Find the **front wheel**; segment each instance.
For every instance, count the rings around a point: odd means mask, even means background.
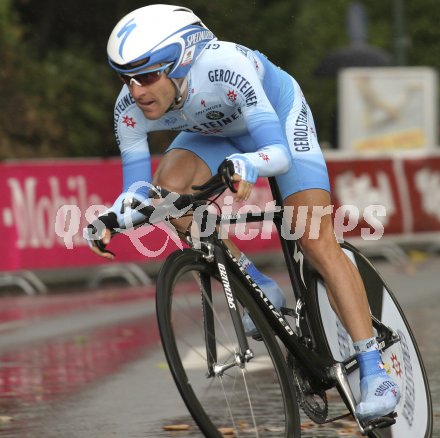
[[[426,373],[416,341],[402,310],[393,294],[371,263],[354,247],[345,242],[340,245],[348,257],[355,265],[359,271],[365,286],[372,315],[400,336],[400,341],[385,349],[382,354],[385,369],[399,386],[401,391],[401,398],[396,410],[398,414],[396,424],[386,429],[373,431],[369,436],[384,438],[398,438],[402,437],[421,438],[432,437],[432,402]],[[327,296],[325,285],[317,274],[312,281],[313,296],[317,297],[318,318],[321,322],[324,342],[323,348],[329,349],[335,360],[343,361],[355,354],[351,338],[331,308]],[[359,381],[359,371],[357,369],[348,375],[351,388],[358,403],[360,398]],[[378,336],[376,329],[374,334]]]
[[[201,253],[193,250],[177,251],[169,257],[162,268],[157,281],[157,315],[163,348],[175,382],[188,409],[204,435],[211,438],[220,437],[226,432],[241,437],[300,437],[299,414],[292,379],[278,343],[263,314],[235,276],[228,272],[231,286],[238,301],[247,308],[262,337],[262,341],[248,340],[254,357],[247,362],[238,362],[239,348],[227,301],[216,271],[216,264],[207,262]]]

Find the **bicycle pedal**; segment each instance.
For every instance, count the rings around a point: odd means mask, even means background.
[[[368,421],[367,420],[365,430],[370,431],[374,429],[380,429],[384,428],[389,427],[396,423],[397,412],[393,412],[391,413]]]

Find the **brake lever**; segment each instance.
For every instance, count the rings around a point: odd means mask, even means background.
[[[205,192],[206,193],[197,194],[196,197],[209,195],[210,196],[221,192],[228,188],[234,193],[237,193],[237,190],[234,185],[233,176],[235,173],[234,164],[229,160],[225,159],[220,165],[218,169],[218,173],[210,178],[207,182],[203,184],[198,186],[196,185],[192,186],[193,190]]]
[[[218,173],[226,185],[233,193],[237,193],[238,190],[235,188],[233,178],[235,171],[234,165],[231,160],[225,159],[220,165],[218,169]]]

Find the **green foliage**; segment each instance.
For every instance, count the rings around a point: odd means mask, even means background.
[[[0,101],[2,108],[0,123],[0,158],[25,157],[106,155],[118,154],[113,134],[113,104],[121,85],[106,63],[106,44],[109,33],[119,19],[133,9],[153,3],[142,0],[120,0],[113,2],[98,0],[87,2],[80,0],[0,0]],[[313,110],[321,141],[328,141],[331,135],[332,123],[331,117],[336,105],[336,77],[317,77],[315,71],[321,60],[330,52],[349,43],[346,28],[346,12],[351,0],[310,0],[301,2],[288,0],[254,0],[248,1],[226,0],[188,0],[180,3],[193,9],[220,39],[234,41],[265,53],[275,63],[290,72],[300,84]],[[438,68],[440,63],[440,30],[436,21],[437,0],[422,0],[418,2],[405,2],[408,39],[407,56],[409,65],[429,65]],[[392,53],[395,41],[393,15],[393,2],[364,2],[369,20],[368,42]],[[153,151],[162,151],[171,138],[172,134],[154,134]]]
[[[2,139],[2,158],[13,156],[23,157],[42,156],[108,155],[116,152],[116,147],[111,151],[105,149],[114,144],[112,129],[113,87],[110,78],[111,74],[105,64],[92,61],[81,52],[57,50],[51,52],[40,62],[22,56],[15,59],[6,74],[8,87],[2,87],[1,101],[10,108],[4,113],[2,123],[7,138]]]
[[[437,0],[425,0],[418,2],[409,2],[407,17],[414,17],[414,19],[408,19],[407,24],[409,36],[408,44],[409,48],[409,58],[408,60],[410,64],[420,65],[433,66],[439,69],[440,65],[440,28],[438,24],[438,16],[436,12],[439,8]]]
[[[107,155],[117,152],[114,141],[111,127],[115,89],[114,84],[111,80],[113,76],[106,65],[105,58],[100,62],[94,61],[92,57],[85,55],[84,50],[74,49],[68,51],[57,50],[49,53],[40,67],[37,83],[33,83],[40,92],[40,101],[39,110],[48,115],[58,125],[49,131],[52,135],[49,141],[54,144],[64,145],[64,153],[68,155]]]

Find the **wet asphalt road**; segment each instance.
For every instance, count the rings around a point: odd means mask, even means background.
[[[92,438],[185,437],[200,436],[193,424],[174,385],[161,350],[154,313],[153,288],[138,290],[119,290],[36,298],[2,299],[0,311],[0,438]],[[428,258],[404,267],[396,267],[382,261],[377,265],[399,300],[413,329],[428,372],[434,407],[434,437],[440,438],[440,349],[438,339],[440,331],[440,258]],[[360,436],[349,421],[326,427],[315,428],[305,419],[304,426],[304,437],[349,437]],[[183,423],[191,426],[190,431],[168,432],[163,430],[164,425]],[[282,284],[287,280],[277,274],[277,279]]]

